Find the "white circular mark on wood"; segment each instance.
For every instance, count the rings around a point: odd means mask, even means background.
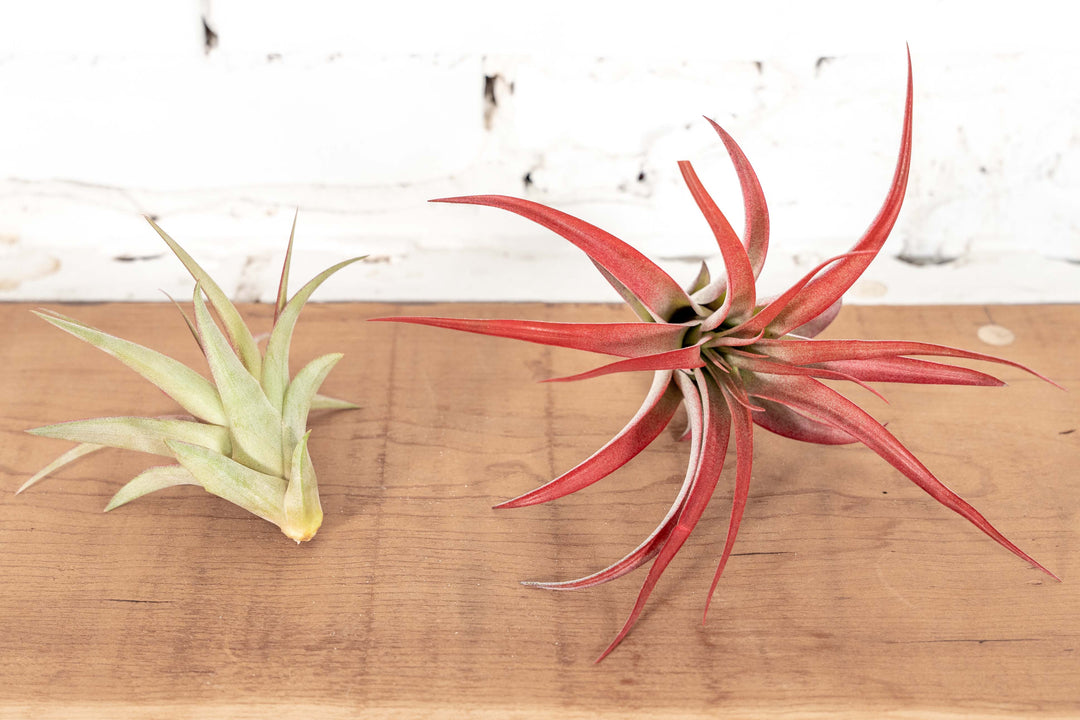
[[[977,334],[980,340],[987,344],[997,346],[1004,346],[1013,343],[1015,339],[1015,334],[1009,329],[999,325],[993,324],[989,324],[979,327]]]

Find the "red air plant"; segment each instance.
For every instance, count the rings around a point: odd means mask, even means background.
[[[579,380],[616,372],[654,371],[654,380],[644,404],[622,431],[585,461],[552,481],[497,507],[520,507],[550,501],[581,489],[607,476],[639,453],[660,434],[682,403],[688,416],[691,445],[688,471],[672,506],[655,530],[632,552],[605,569],[576,580],[527,584],[557,590],[588,588],[617,578],[653,561],[629,618],[599,659],[611,652],[632,628],[658,579],[695,527],[717,485],[731,438],[736,450],[735,486],[727,537],[710,590],[710,598],[730,556],[746,503],[750,484],[754,424],[785,437],[826,445],[862,442],[944,506],[955,511],[1014,554],[1054,576],[1000,533],[972,506],[939,481],[899,440],[864,410],[819,380],[999,386],[1004,383],[982,372],[909,357],[938,356],[996,362],[1034,372],[1016,363],[977,353],[921,342],[812,339],[838,315],[842,295],[860,277],[883,245],[896,220],[905,192],[911,156],[912,84],[909,57],[906,105],[899,157],[887,199],[867,231],[849,252],[824,262],[775,299],[759,303],[754,283],[767,255],[769,224],[766,204],[755,172],[731,136],[710,120],[730,154],[744,194],[746,225],[741,241],[696,176],[689,162],[678,163],[684,180],[716,238],[725,266],[725,276],[711,281],[706,267],[687,291],[643,255],[609,233],[559,211],[526,200],[500,196],[472,196],[438,201],[492,206],[513,212],[547,227],[583,250],[642,322],[589,324],[417,317],[381,318],[603,353],[625,358],[591,371],[557,380]]]

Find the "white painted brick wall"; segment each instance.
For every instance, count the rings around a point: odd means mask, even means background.
[[[883,254],[848,298],[850,302],[1080,302],[1080,55],[1073,45],[1071,3],[1007,3],[910,1],[887,16],[875,2],[668,3],[663,6],[576,2],[351,3],[238,0],[43,0],[0,7],[0,300],[160,299],[159,288],[184,297],[190,281],[139,216],[152,214],[242,300],[270,299],[294,208],[301,208],[295,276],[298,280],[347,255],[370,253],[374,259],[331,280],[320,299],[611,300],[614,294],[575,249],[541,228],[491,209],[429,205],[430,197],[499,192],[527,196],[579,215],[626,239],[688,282],[702,257],[722,268],[710,235],[679,178],[676,161],[689,158],[738,228],[742,204],[729,160],[700,115],[714,117],[738,138],[762,178],[773,216],[773,243],[763,284],[775,290],[818,262],[849,247],[874,215],[890,180],[899,136],[904,83],[904,40],[910,41],[915,62],[915,156],[905,210]]]

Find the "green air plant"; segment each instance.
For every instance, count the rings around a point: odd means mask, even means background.
[[[820,380],[995,386],[1004,383],[980,371],[910,357],[933,356],[995,362],[1031,371],[1012,361],[929,343],[898,341],[823,340],[815,338],[839,313],[843,293],[860,277],[880,250],[896,220],[905,193],[911,158],[912,83],[909,57],[907,94],[899,157],[886,201],[864,235],[849,252],[824,262],[776,298],[762,301],[755,286],[769,243],[769,217],[760,184],[748,160],[729,134],[710,120],[733,161],[745,201],[745,230],[741,240],[705,189],[688,161],[679,164],[684,181],[717,241],[726,273],[713,279],[705,266],[686,290],[638,251],[605,231],[559,211],[527,200],[498,196],[473,196],[440,200],[501,208],[541,224],[582,249],[635,313],[638,322],[601,324],[414,317],[381,318],[614,355],[622,360],[562,380],[581,380],[615,372],[653,371],[655,380],[640,410],[616,436],[587,459],[554,480],[497,507],[521,507],[555,500],[599,481],[629,461],[659,436],[681,404],[688,414],[690,443],[688,472],[668,513],[638,547],[606,568],[578,580],[526,583],[551,590],[583,589],[611,581],[652,562],[629,618],[600,658],[611,652],[633,627],[657,581],[696,526],[716,488],[730,443],[734,445],[734,493],[726,538],[709,593],[710,599],[731,554],[749,494],[754,426],[800,441],[829,445],[861,442],[934,498],[1020,558],[1051,574],[1003,535],[973,507],[935,477],[895,436],[866,412]]]
[[[273,326],[263,351],[235,307],[211,277],[151,219],[152,226],[194,278],[194,322],[180,309],[209,366],[211,380],[176,360],[151,349],[111,335],[50,310],[34,311],[44,320],[120,360],[174,399],[187,414],[163,417],[109,417],[68,422],[32,429],[32,434],[80,443],[29,479],[17,492],[21,492],[57,469],[105,446],[158,454],[177,461],[173,464],[151,467],[125,484],[105,507],[106,512],[154,491],[177,485],[197,485],[278,526],[285,535],[299,543],[313,538],[323,519],[315,472],[308,449],[307,417],[311,409],[353,409],[357,405],[316,393],[342,355],[334,352],[314,359],[289,380],[289,349],[297,317],[314,291],[331,275],[363,257],[348,259],[321,272],[288,300],[287,288],[295,225],[294,219],[278,290]],[[206,298],[220,320],[224,332],[213,319]]]

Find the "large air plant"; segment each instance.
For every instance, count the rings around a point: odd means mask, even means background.
[[[210,380],[176,360],[151,349],[108,334],[58,313],[44,310],[35,313],[53,325],[117,358],[175,400],[187,414],[164,417],[112,417],[72,421],[29,430],[36,435],[68,440],[80,443],[26,481],[19,493],[66,464],[106,446],[163,455],[176,463],[151,467],[125,484],[107,504],[107,511],[152,492],[177,485],[197,485],[279,526],[284,534],[297,542],[311,539],[319,528],[323,517],[315,473],[308,447],[307,417],[311,409],[350,409],[357,405],[318,394],[317,390],[343,355],[334,352],[314,359],[289,379],[289,350],[295,324],[306,301],[325,280],[342,268],[363,258],[348,259],[321,272],[288,300],[287,289],[293,239],[291,235],[279,285],[273,326],[263,351],[222,289],[182,248],[151,220],[151,224],[194,278],[194,322],[183,315],[210,368]],[[221,320],[223,332],[213,318],[203,295]]]
[[[696,526],[715,490],[732,438],[736,452],[733,500],[726,539],[710,591],[710,598],[732,552],[750,487],[754,424],[792,439],[827,445],[862,442],[943,505],[956,512],[1013,553],[1049,573],[990,524],[976,509],[943,484],[877,420],[820,380],[998,386],[1004,383],[982,372],[909,357],[938,356],[989,361],[1022,368],[1017,363],[972,352],[921,342],[812,339],[839,313],[841,298],[874,259],[894,225],[905,193],[911,156],[912,86],[909,57],[906,105],[899,157],[889,192],[876,218],[851,251],[822,263],[777,298],[761,302],[754,284],[766,258],[770,219],[755,171],[731,136],[712,121],[734,164],[745,200],[745,229],[741,241],[696,176],[689,162],[679,163],[682,176],[718,242],[726,273],[713,280],[705,267],[686,291],[647,258],[609,233],[559,211],[526,200],[500,196],[450,197],[439,202],[485,205],[508,210],[549,228],[583,250],[636,314],[641,322],[589,324],[417,317],[384,318],[614,355],[623,359],[591,371],[558,380],[579,380],[615,372],[652,371],[655,378],[643,405],[622,431],[589,458],[553,481],[497,507],[521,507],[554,500],[599,481],[635,456],[658,436],[682,404],[689,419],[690,457],[687,474],[667,515],[640,545],[613,565],[578,580],[527,584],[557,590],[587,588],[619,577],[653,561],[629,618],[600,658],[608,655],[634,625],[660,576]]]

